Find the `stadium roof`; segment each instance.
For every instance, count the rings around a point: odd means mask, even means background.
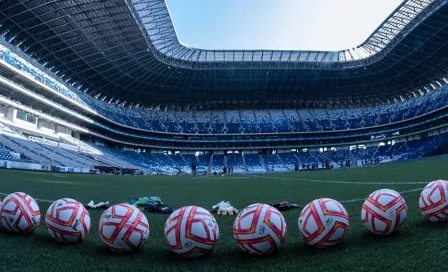
[[[313,1],[305,0],[231,0],[219,1],[197,0],[165,0],[179,42],[189,47],[213,50],[311,50],[322,51],[336,51],[356,47],[365,41],[377,28],[404,0],[317,0]]]
[[[227,108],[234,106],[243,107],[266,106],[341,107],[386,103],[424,92],[430,83],[447,75],[448,47],[448,0],[409,0],[402,3],[364,43],[355,48],[332,52],[326,51],[240,50],[203,50],[184,46],[178,40],[165,2],[160,0],[4,0],[0,2],[0,31],[6,38],[69,82],[93,94],[98,93],[121,102],[128,101],[128,105],[177,105],[181,106],[196,105]]]

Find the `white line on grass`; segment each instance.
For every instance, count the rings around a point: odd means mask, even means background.
[[[205,175],[203,176],[197,176],[190,178],[193,179],[201,179],[208,178],[210,177]]]
[[[283,180],[300,181],[304,181],[318,183],[328,183],[343,184],[347,184],[354,185],[352,184],[361,185],[404,185],[411,184],[409,185],[416,184],[427,184],[430,182],[367,182],[359,181],[361,182],[344,181],[322,180],[311,179],[295,178],[286,178],[267,176],[254,175],[250,175],[250,176],[260,178],[268,179]]]
[[[352,199],[339,201],[341,203],[349,203],[365,201],[365,198],[354,198],[356,199]],[[415,189],[407,190],[399,192],[401,194],[405,194],[414,192],[421,191],[424,189],[422,188],[417,188]],[[34,198],[36,201],[46,203],[52,203],[56,200],[51,200],[36,198]],[[1,193],[0,191],[0,195],[2,196],[6,196],[10,194],[6,193]]]
[[[224,180],[233,180],[246,179],[250,179],[250,177],[244,176],[234,177],[230,177],[226,176]],[[217,179],[219,178],[214,176],[212,177],[194,177],[190,179],[203,179],[207,178],[212,179]]]
[[[374,185],[395,185],[418,184],[428,184],[428,182],[359,182],[341,181],[323,180],[307,179],[303,179],[285,178],[268,176],[252,175],[243,175],[239,177],[231,177],[234,179],[246,179],[251,177],[255,177],[267,179],[281,180],[304,181],[318,183],[332,183],[339,184]],[[338,201],[341,203],[348,203],[364,201],[366,198],[357,198],[353,199]],[[423,188],[415,188],[417,189],[406,190],[399,193],[401,194],[405,194],[409,193],[423,190]],[[51,200],[35,198],[36,201],[47,203],[53,203],[55,200]],[[200,176],[196,177],[191,178],[196,179],[206,178],[209,176]],[[6,196],[10,194],[0,192],[0,195]]]
[[[347,203],[358,202],[365,201],[365,198],[358,198],[356,199],[345,200],[339,201],[337,202],[343,203]],[[415,189],[407,190],[399,192],[400,194],[404,194],[420,191],[421,191],[425,188],[417,188]]]
[[[49,183],[54,184],[59,184],[68,185],[66,184],[73,185],[83,185],[85,184],[75,183],[77,182],[64,181],[48,180],[37,180],[33,182]]]
[[[34,198],[36,201],[46,203],[52,203],[55,201],[44,199]],[[4,193],[0,192],[0,195],[4,196],[8,196],[9,195],[8,193]]]
[[[225,176],[225,180],[226,180],[233,179],[231,180],[240,179],[248,179],[252,178],[250,176],[242,175],[236,175],[234,176]],[[199,176],[195,177],[191,177],[191,179],[215,179],[222,178],[219,176]]]

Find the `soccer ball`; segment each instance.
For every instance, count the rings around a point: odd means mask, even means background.
[[[285,238],[287,230],[285,220],[282,214],[275,208],[269,205],[263,204],[252,204],[239,213],[234,222],[233,229],[234,238],[239,248],[248,253],[254,255],[263,255],[273,253],[279,249]]]
[[[167,220],[164,229],[165,237],[169,247],[176,253],[185,257],[198,257],[210,253],[216,244],[219,238],[219,227],[213,215],[203,208],[195,206],[187,206],[174,211]]]
[[[140,250],[143,246],[148,238],[150,231],[148,221],[144,214],[137,207],[127,204],[117,204],[107,209],[102,215],[99,222],[99,233],[100,237],[106,246],[111,250],[115,252],[134,252]]]
[[[442,180],[437,180],[428,184],[420,194],[419,203],[419,207],[421,212],[429,221],[434,222],[444,221],[448,219],[448,181]]]
[[[75,200],[67,198],[63,198],[54,202],[47,211],[46,216],[46,221],[45,221],[49,234],[57,241],[64,244],[76,244],[82,242],[88,234],[90,230],[90,224],[91,222],[89,213],[82,204]]]
[[[2,206],[2,202],[0,199],[0,211],[1,213]],[[0,219],[0,231],[2,228],[2,224]]]
[[[325,248],[333,246],[340,242],[349,229],[349,216],[345,208],[338,201],[328,198],[321,198],[313,201],[304,207],[299,216],[298,223],[299,232],[305,243],[311,246],[319,248]]]
[[[406,218],[407,214],[407,206],[403,197],[396,191],[388,189],[381,189],[383,190],[378,190],[369,195],[362,206],[361,215],[362,222],[366,228],[374,234],[383,235],[388,235],[396,231],[402,225]]]
[[[30,196],[24,193],[20,192],[16,192],[9,195],[3,200],[3,204],[0,211],[0,216],[1,222],[3,226],[6,230],[20,234],[25,234],[33,232],[40,224],[40,212],[39,207],[36,201]]]

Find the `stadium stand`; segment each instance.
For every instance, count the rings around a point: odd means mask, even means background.
[[[245,166],[244,159],[244,155],[242,154],[237,153],[227,154],[227,164],[233,168],[233,173],[240,173],[247,172],[247,167]]]
[[[261,107],[218,107],[214,108],[171,105],[160,105],[149,107],[139,107],[135,100],[132,104],[108,96],[80,90],[82,85],[71,82],[58,71],[53,72],[50,66],[10,43],[13,39],[0,35],[0,62],[2,87],[0,92],[0,161],[36,163],[53,167],[71,167],[79,169],[91,169],[105,167],[140,170],[148,174],[177,174],[190,173],[193,163],[211,173],[222,171],[223,166],[232,167],[234,173],[251,173],[292,171],[297,165],[300,170],[323,168],[327,163],[333,168],[362,166],[366,164],[387,163],[422,158],[447,142],[446,125],[448,98],[448,86],[446,78],[433,81],[405,96],[392,96],[378,103],[342,105],[325,108],[313,106],[312,102],[301,108],[283,107],[265,109]],[[269,141],[279,139],[289,143],[279,148],[271,148]],[[31,125],[15,120],[19,113],[34,120]],[[355,133],[360,134],[355,143],[343,139]],[[335,139],[331,144],[321,143],[322,139]],[[200,144],[214,142],[212,148]],[[409,125],[420,126],[414,130],[408,129]],[[34,111],[46,117],[34,117]],[[401,138],[401,130],[406,130],[407,134]],[[233,153],[227,150],[240,150]]]
[[[20,161],[20,159],[16,157],[11,154],[11,150],[8,148],[4,146],[0,146],[0,160],[15,161]]]
[[[401,122],[448,107],[447,85],[441,86],[438,91],[432,91],[427,94],[413,99],[387,105],[354,109],[302,110],[272,110],[266,111],[258,110],[250,111],[246,110],[215,113],[211,111],[182,112],[168,111],[155,111],[126,108],[100,100],[94,98],[73,88],[69,88],[54,77],[49,76],[50,72],[46,68],[42,67],[43,72],[24,58],[23,54],[16,48],[15,53],[5,46],[6,41],[0,47],[0,58],[8,64],[63,95],[84,106],[88,106],[91,110],[96,111],[112,121],[130,127],[135,127],[143,130],[174,133],[222,134],[225,127],[227,133],[267,133],[290,132],[343,131],[349,129],[360,129]]]
[[[301,170],[308,169],[310,165],[315,164],[321,165],[326,161],[330,161],[334,169],[342,166],[340,162],[354,159],[360,164],[365,160],[379,159],[381,163],[386,163],[419,158],[429,153],[442,144],[448,141],[448,137],[444,135],[439,135],[427,138],[404,142],[385,144],[363,148],[358,148],[351,150],[342,148],[337,150],[319,151],[306,151],[272,154],[213,154],[207,153],[196,156],[191,154],[172,154],[140,152],[130,149],[118,149],[95,145],[83,142],[67,135],[60,135],[60,141],[55,141],[33,136],[27,136],[5,125],[0,122],[0,160],[19,161],[29,161],[54,166],[66,166],[82,168],[93,168],[97,166],[114,166],[123,168],[140,169],[149,174],[170,174],[189,173],[191,169],[191,164],[195,162],[199,165],[210,168],[212,172],[220,172],[224,166],[232,166],[235,173],[251,173],[288,171],[294,169],[294,165],[298,163]],[[20,159],[11,155],[12,151],[21,154]]]

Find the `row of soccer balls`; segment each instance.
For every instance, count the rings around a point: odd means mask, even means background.
[[[197,257],[211,252],[219,239],[219,227],[214,217],[205,209],[195,206],[187,206],[174,211],[166,221],[164,233],[169,247],[178,254],[187,257]],[[277,251],[285,239],[286,233],[286,223],[282,214],[274,207],[264,204],[254,204],[247,207],[236,217],[233,227],[233,234],[238,247],[251,254],[263,255]],[[315,247],[330,247],[341,241],[349,228],[349,216],[346,210],[338,201],[326,197],[312,201],[304,207],[299,216],[298,223],[299,232],[305,243]],[[134,206],[127,204],[117,204],[107,209],[102,215],[99,221],[99,234],[105,245],[113,251],[120,252],[138,251],[147,240],[150,232],[148,221],[144,214]],[[370,231],[379,235],[388,235],[397,230],[405,221],[407,214],[406,202],[400,194],[394,190],[385,189],[374,192],[368,196],[362,207],[361,216],[364,226]],[[85,239],[89,232],[91,222],[89,214],[82,204],[75,200],[64,198],[54,202],[47,211],[45,223],[50,235],[58,242],[66,244],[76,244]],[[6,197],[0,207],[0,217],[3,228],[10,231],[23,234],[33,232],[40,223],[40,211],[37,203],[32,197],[24,193],[13,193]],[[427,219],[434,222],[448,219],[448,181],[436,180],[427,185],[420,195],[419,206],[422,213]]]

